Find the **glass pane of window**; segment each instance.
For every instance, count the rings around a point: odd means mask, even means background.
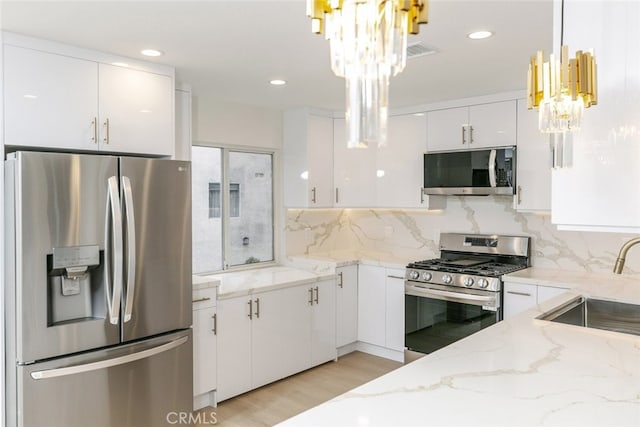
[[[192,146],[192,228],[193,256],[192,269],[194,274],[223,270],[222,242],[221,199],[222,166],[221,157],[223,151],[219,148]]]
[[[235,152],[229,152],[230,206],[229,242],[230,252],[228,256],[230,265],[240,265],[258,262],[270,261],[274,260],[273,247],[273,202],[272,155],[266,154]]]

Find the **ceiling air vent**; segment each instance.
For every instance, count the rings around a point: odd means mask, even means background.
[[[417,42],[407,46],[407,58],[409,59],[436,53],[435,49],[426,46],[421,42]]]

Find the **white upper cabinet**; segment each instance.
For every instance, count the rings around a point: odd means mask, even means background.
[[[552,174],[552,222],[562,229],[640,233],[640,168],[637,163],[640,158],[640,116],[637,111],[640,92],[640,2],[598,2],[565,2],[565,18],[564,42],[572,49],[594,49],[597,65],[598,104],[585,110],[581,129],[573,135],[573,167],[554,170]]]
[[[516,145],[516,106],[515,101],[502,101],[483,104],[432,111],[428,113],[428,121],[427,144],[428,151],[444,151],[485,148]]]
[[[304,109],[285,111],[284,116],[284,190],[285,206],[290,207],[315,207],[324,208],[332,206],[334,198],[333,175],[333,118],[311,113]]]
[[[98,63],[9,45],[4,45],[4,145],[91,150],[97,149],[97,131],[95,122],[98,118]]]
[[[174,131],[174,83],[172,71],[164,74],[153,71],[155,65],[147,66],[121,66],[108,64],[103,61],[118,62],[113,56],[49,42],[17,36],[9,36],[12,41],[4,43],[4,141],[5,145],[88,151],[100,150],[117,153],[131,153],[162,156],[174,155],[175,136]],[[121,59],[123,63],[132,61]],[[168,66],[160,69],[165,72]]]
[[[173,83],[171,77],[107,64],[99,64],[99,87],[100,143],[103,150],[124,153],[140,153],[156,155],[173,154],[174,137],[173,116]]]
[[[528,110],[526,99],[521,99],[516,102],[518,106],[517,115],[517,140],[516,163],[517,175],[516,180],[517,190],[514,199],[514,207],[520,211],[549,211],[551,207],[551,181],[549,135],[541,133],[538,129],[538,115],[536,110]]]

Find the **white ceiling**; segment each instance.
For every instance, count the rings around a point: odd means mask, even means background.
[[[164,51],[165,55],[154,61],[175,66],[177,82],[190,83],[196,96],[215,96],[221,101],[281,109],[302,106],[341,110],[344,103],[344,80],[334,76],[330,70],[328,42],[321,36],[310,33],[310,21],[305,14],[305,0],[253,1],[234,0],[182,1],[55,1],[1,0],[1,27],[5,30],[140,59],[139,50],[150,47]],[[430,0],[430,23],[421,26],[419,35],[410,37],[409,43],[420,41],[437,50],[437,54],[410,59],[403,73],[391,79],[390,102],[392,108],[525,89],[527,65],[530,55],[539,49],[550,50],[552,43],[552,0]],[[479,28],[495,31],[495,36],[486,40],[469,40],[466,34]],[[285,79],[289,84],[282,87],[270,86],[267,81],[275,78]]]

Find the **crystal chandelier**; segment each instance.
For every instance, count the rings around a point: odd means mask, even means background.
[[[389,78],[403,71],[406,64],[407,35],[419,33],[419,24],[427,23],[427,0],[307,0],[307,14],[312,20],[312,31],[317,34],[324,33],[330,44],[332,70],[337,75],[346,79],[346,134],[348,147],[366,147],[370,144],[384,145],[386,141]]]

